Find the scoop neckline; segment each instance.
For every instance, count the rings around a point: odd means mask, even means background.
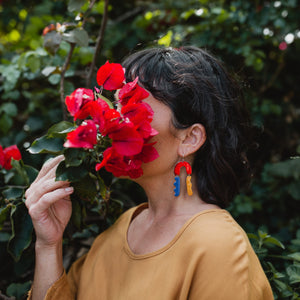
[[[224,209],[209,209],[203,210],[197,213],[185,222],[183,225],[171,241],[161,248],[156,250],[155,251],[143,254],[135,254],[131,249],[128,243],[128,237],[127,239],[128,234],[129,226],[133,219],[133,217],[140,209],[140,214],[144,209],[148,208],[148,203],[146,202],[135,207],[129,216],[129,217],[126,224],[126,230],[124,230],[124,249],[128,256],[133,259],[140,260],[149,258],[162,254],[173,246],[184,232],[195,219],[204,214],[216,212],[229,213]]]

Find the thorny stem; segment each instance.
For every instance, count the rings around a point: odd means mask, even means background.
[[[74,51],[76,43],[70,43],[70,49],[63,66],[61,72],[60,88],[59,90],[61,102],[63,113],[63,120],[67,120],[67,112],[65,104],[64,85],[65,73],[67,69]]]
[[[86,81],[86,86],[87,88],[90,86],[94,70],[96,64],[96,60],[101,47],[102,46],[104,34],[107,22],[108,16],[108,5],[109,1],[107,0],[105,0],[105,5],[102,20],[99,32],[97,39],[95,50],[93,58]]]

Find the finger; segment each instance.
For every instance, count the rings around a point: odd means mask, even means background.
[[[27,207],[29,207],[40,199],[43,195],[60,188],[64,188],[68,187],[70,183],[65,181],[56,181],[52,179],[47,179],[49,180],[44,180],[37,182],[33,183],[27,190],[25,193],[25,197],[26,199],[25,203]]]
[[[37,202],[30,206],[28,211],[30,215],[33,220],[38,220],[43,213],[47,210],[48,210],[51,205],[60,200],[62,200],[71,201],[69,195],[73,192],[73,188],[71,187],[65,187],[67,188],[63,188],[57,189],[42,196]]]
[[[51,176],[56,169],[59,163],[63,160],[64,160],[64,156],[62,155],[60,155],[56,157],[49,160],[45,162],[40,171],[36,179],[36,181],[40,180],[41,178],[47,176],[48,178],[50,174]]]

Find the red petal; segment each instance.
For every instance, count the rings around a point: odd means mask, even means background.
[[[133,104],[128,103],[128,104],[122,107],[121,111],[125,118],[128,118],[133,124],[138,125],[146,121],[151,122],[152,120],[153,115],[153,111],[149,105],[145,103],[131,103]]]
[[[81,125],[67,135],[67,140],[64,144],[65,147],[74,148],[85,148],[92,149],[93,147],[97,142],[97,130],[96,126],[93,121],[89,120],[85,124]]]
[[[114,63],[110,63],[107,61],[103,66],[98,69],[97,74],[97,83],[105,89],[108,90],[113,90],[120,89],[124,84],[125,76],[123,67],[119,64]]]
[[[12,168],[11,161],[12,157],[15,160],[20,160],[21,158],[21,154],[17,146],[15,145],[13,145],[8,147],[3,150],[4,157],[4,161],[3,168],[7,169],[5,170],[9,170]]]
[[[103,153],[103,158],[101,162],[101,163],[96,164],[96,168],[95,166],[96,171],[98,171],[107,164],[108,161],[112,155],[112,152],[113,148],[111,147],[109,148],[107,148]]]
[[[122,105],[125,105],[130,102],[131,103],[136,103],[148,97],[149,95],[149,93],[143,88],[138,85],[138,77],[132,82],[130,82],[123,86],[123,88],[119,91],[118,96]]]
[[[68,110],[73,117],[81,108],[84,104],[90,101],[94,100],[94,94],[92,90],[91,89],[79,88],[72,92],[72,94],[66,97],[65,102],[66,105]]]
[[[128,175],[127,168],[128,170],[128,166],[127,164],[124,160],[124,156],[119,155],[115,150],[113,147],[111,147],[104,151],[104,155],[109,155],[108,159],[106,161],[105,165],[105,169],[109,172],[111,172],[114,176],[118,177],[122,176],[126,176]]]
[[[152,144],[145,144],[142,150],[141,157],[142,161],[145,163],[150,162],[154,160],[159,157],[159,155],[157,151],[153,146],[155,143],[150,143]]]
[[[143,145],[143,139],[139,133],[135,130],[131,124],[130,125],[124,122],[120,124],[119,123],[119,128],[113,132],[109,134],[109,136],[112,140],[112,145],[119,154],[129,156],[137,154],[141,152]]]

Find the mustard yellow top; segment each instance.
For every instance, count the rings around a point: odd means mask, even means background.
[[[68,274],[64,273],[49,289],[45,299],[66,300],[74,299],[83,300],[92,300],[96,299],[107,300],[187,300],[274,300],[270,286],[258,259],[251,246],[246,234],[226,210],[215,209],[202,211],[187,221],[171,242],[159,250],[145,255],[137,255],[132,252],[127,243],[127,231],[133,215],[138,208],[148,207],[146,203],[125,212],[114,225],[97,237],[88,253],[73,264]]]

